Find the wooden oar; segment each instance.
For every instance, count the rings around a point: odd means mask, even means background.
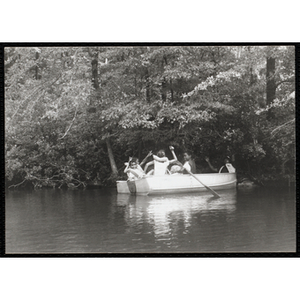
[[[214,195],[219,198],[220,198],[220,195],[200,181],[195,175],[184,167],[183,164],[181,164],[178,160],[174,151],[174,148],[175,147],[171,146],[169,147],[175,159],[177,160],[178,164],[182,167],[193,177],[207,189]]]
[[[200,183],[215,196],[219,198],[220,198],[220,195],[217,193],[212,189],[199,180],[194,174],[185,168],[184,167],[180,162],[178,162],[186,171]]]

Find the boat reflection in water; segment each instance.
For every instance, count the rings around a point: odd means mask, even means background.
[[[251,190],[223,190],[217,191],[222,198],[215,198],[207,192],[170,195],[136,196],[128,194],[117,194],[114,189],[76,190],[54,190],[45,189],[36,191],[21,192],[17,191],[8,193],[5,200],[5,238],[6,253],[117,253],[167,253],[258,252],[296,252],[296,205],[294,194],[288,191],[282,191],[266,189]]]
[[[188,234],[190,228],[195,234],[195,227],[205,229],[204,227],[213,222],[213,219],[220,218],[220,215],[224,217],[230,222],[234,219],[234,213],[236,209],[236,190],[225,190],[219,192],[220,198],[213,197],[210,194],[196,193],[153,196],[137,196],[126,194],[117,194],[117,206],[126,206],[127,215],[125,218],[131,227],[136,226],[138,227],[147,224],[149,234],[154,234],[155,239],[163,240],[165,244],[167,240],[172,241],[172,248],[174,248],[174,238],[183,234]]]

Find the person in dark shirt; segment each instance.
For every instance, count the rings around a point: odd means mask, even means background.
[[[235,169],[230,162],[230,158],[227,156],[224,160],[224,164],[219,170],[219,172],[217,168],[215,168],[212,166],[208,157],[205,157],[205,159],[208,164],[210,168],[213,172],[226,173],[235,173],[236,171]]]

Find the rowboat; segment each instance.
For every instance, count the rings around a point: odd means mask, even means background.
[[[232,189],[236,188],[236,173],[208,173],[206,174],[194,174],[204,185],[203,185],[191,175],[187,174],[166,175],[160,176],[149,176],[132,181],[117,181],[117,192],[120,194],[152,195],[165,194],[172,194],[192,192],[208,192],[204,184],[214,190]]]

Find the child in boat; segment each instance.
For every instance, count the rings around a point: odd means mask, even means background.
[[[124,163],[126,164],[126,169],[125,167],[124,173],[126,173],[128,177],[128,180],[131,181],[141,178],[143,178],[145,174],[143,170],[139,164],[138,163],[138,159],[134,157],[130,157],[128,163]]]
[[[210,161],[208,157],[205,157],[205,159],[209,166],[212,171],[222,173],[235,173],[236,171],[232,164],[230,162],[230,158],[227,156],[224,160],[224,164],[219,170],[219,171],[211,165]]]
[[[177,161],[177,157],[176,159],[175,156],[173,160],[169,160],[165,155],[165,151],[162,149],[157,152],[157,156],[153,154],[153,161],[147,163],[144,169],[145,174],[147,170],[150,165],[154,165],[154,170],[151,170],[147,175],[161,176],[167,174],[167,168],[169,165],[169,164],[174,162]]]
[[[177,175],[181,174],[181,169],[183,168],[178,165],[173,165],[170,170],[171,175]]]

